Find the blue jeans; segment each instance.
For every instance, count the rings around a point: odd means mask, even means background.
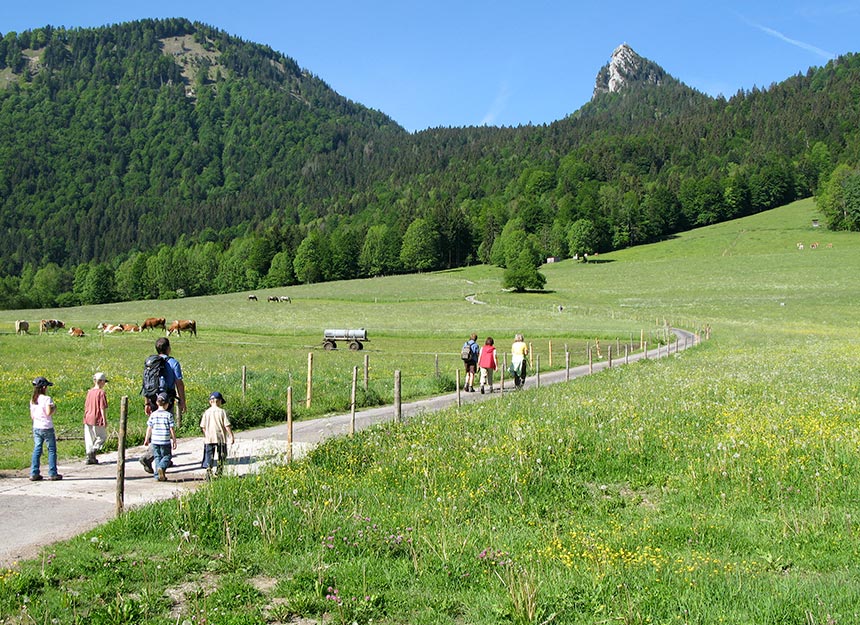
[[[201,467],[210,469],[217,468],[217,474],[221,473],[226,462],[228,453],[226,443],[208,443],[204,445],[204,455]],[[217,465],[215,459],[215,458],[216,450],[218,456]]]
[[[172,455],[171,444],[152,444],[151,447],[153,455],[154,478],[158,480],[158,469],[162,469],[166,470],[169,467]]]
[[[51,429],[33,429],[34,447],[31,463],[31,475],[40,475],[40,463],[44,443],[47,444],[48,452],[48,460],[49,476],[54,476],[58,474],[57,467],[57,449],[56,442],[55,431],[52,427]]]

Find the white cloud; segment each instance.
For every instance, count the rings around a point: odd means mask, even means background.
[[[776,30],[749,20],[744,20],[750,25],[763,32],[784,42],[817,55],[828,60],[835,58],[836,54],[817,47],[811,44],[790,38]]]
[[[509,99],[511,94],[507,82],[503,82],[499,89],[496,96],[489,109],[485,114],[479,125],[495,125],[498,117],[502,111],[504,111],[506,104]]]

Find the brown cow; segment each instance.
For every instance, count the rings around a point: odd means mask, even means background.
[[[40,334],[44,333],[42,332],[53,331],[55,334],[57,330],[66,328],[64,322],[54,319],[49,320],[40,320]]]
[[[81,337],[85,336],[84,330],[78,327],[71,327],[69,331],[69,334],[74,337]]]
[[[141,332],[141,327],[136,324],[122,324],[122,328],[123,332],[130,333]]]
[[[197,336],[196,320],[176,320],[171,323],[167,331],[168,336],[175,332],[179,336],[181,336],[181,331],[186,331],[190,333],[194,336]]]
[[[123,332],[123,328],[121,325],[102,322],[98,324],[97,329],[104,333],[119,333]]]
[[[166,327],[166,318],[147,318],[141,325],[141,329],[150,330],[157,328],[161,328],[163,331]]]
[[[16,320],[15,324],[15,328],[16,334],[29,334],[29,323],[24,320]]]

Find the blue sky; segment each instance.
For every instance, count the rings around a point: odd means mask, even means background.
[[[577,0],[484,1],[406,0],[299,2],[292,0],[192,1],[43,0],[6,3],[0,15],[0,32],[21,31],[42,26],[91,27],[149,17],[184,17],[208,24],[249,41],[265,44],[291,57],[345,97],[387,114],[410,131],[442,126],[543,124],[573,113],[590,99],[596,75],[618,45],[625,42],[681,81],[707,94],[731,96],[740,89],[769,86],[845,52],[860,52],[860,2],[839,0],[688,2],[684,1],[628,2],[581,2]]]

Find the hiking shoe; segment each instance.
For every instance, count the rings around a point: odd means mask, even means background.
[[[43,480],[43,476],[40,474],[34,474],[30,475],[30,481],[39,481]]]
[[[167,481],[168,481],[166,476],[165,471],[163,468],[159,468],[158,471],[158,481],[162,482]]]
[[[480,389],[480,394],[484,394],[485,392],[484,386],[481,386]]]
[[[87,455],[86,464],[89,465],[95,465],[99,464],[94,452],[91,452],[91,453]]]
[[[139,461],[145,471],[150,474],[154,474],[154,470],[152,465],[153,459],[145,457],[140,457]]]
[[[63,476],[59,474],[54,474],[56,475],[50,475],[48,478],[49,481],[59,481],[63,479]]]

